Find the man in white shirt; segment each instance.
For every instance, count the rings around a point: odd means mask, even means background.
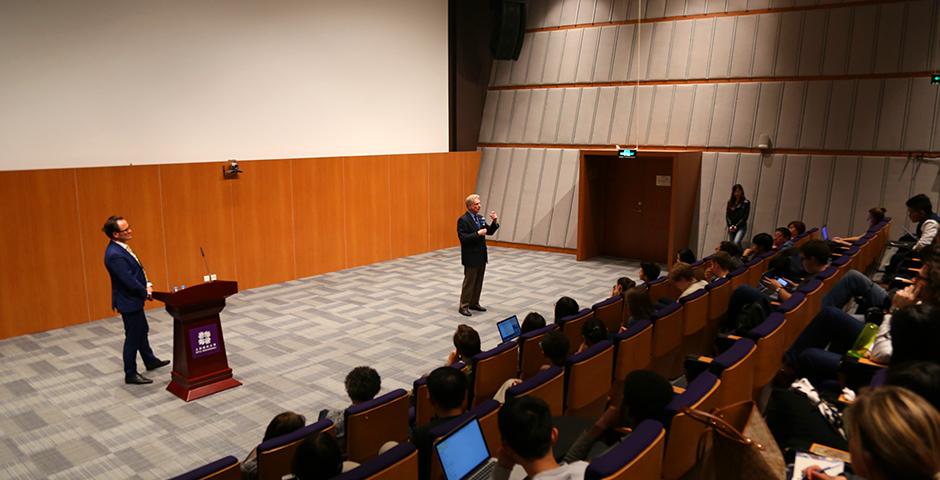
[[[492,477],[493,480],[507,480],[514,466],[519,464],[524,470],[530,480],[576,480],[583,479],[588,462],[579,461],[568,464],[557,464],[552,449],[558,437],[558,429],[553,427],[549,406],[542,400],[536,397],[526,396],[510,400],[501,407],[498,416],[498,424],[502,440],[502,445]]]
[[[681,299],[697,291],[705,288],[709,284],[704,280],[699,280],[695,277],[693,267],[686,263],[676,262],[669,274],[669,279],[672,283],[681,293],[678,299]]]

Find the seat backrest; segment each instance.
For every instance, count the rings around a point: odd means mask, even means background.
[[[683,335],[687,336],[696,334],[705,328],[708,320],[710,296],[708,290],[702,289],[684,297],[679,300],[682,305],[683,319]]]
[[[824,282],[818,279],[813,279],[799,287],[798,292],[803,293],[806,299],[807,305],[807,310],[810,312],[818,312],[821,308],[822,299],[825,294],[823,290]]]
[[[561,367],[553,366],[541,371],[517,385],[512,387],[507,390],[506,399],[529,395],[543,400],[549,405],[552,416],[561,416],[564,412],[564,400],[565,388],[564,371]]]
[[[478,419],[488,448],[493,455],[497,454],[501,445],[501,437],[498,426],[498,412],[501,405],[498,401],[491,399],[479,404],[469,411],[471,414]]]
[[[586,321],[593,316],[594,312],[590,309],[585,308],[581,310],[576,314],[562,318],[560,321],[560,327],[562,331],[569,340],[569,355],[577,351],[582,342],[581,328]]]
[[[614,381],[623,381],[630,372],[648,368],[652,360],[652,346],[653,330],[652,323],[647,320],[639,320],[630,325],[624,332],[617,333],[613,337],[615,349]]]
[[[609,332],[616,332],[620,327],[623,321],[622,313],[624,302],[624,296],[618,295],[591,306],[595,316],[607,327]]]
[[[788,300],[780,304],[778,308],[784,315],[787,321],[787,325],[785,338],[785,348],[788,348],[792,344],[809,322],[808,308],[808,304],[805,300],[805,294],[798,292],[792,294]]]
[[[431,421],[433,414],[433,407],[430,403],[429,391],[427,385],[427,376],[423,376],[413,382],[412,395],[414,399],[414,409],[413,426],[416,427],[424,425]]]
[[[718,403],[718,407],[723,407],[738,402],[753,399],[754,381],[754,374],[756,362],[756,347],[754,342],[747,338],[741,338],[733,343],[729,348],[713,359],[709,367],[713,374],[718,375],[721,382]]]
[[[762,268],[764,260],[760,257],[755,257],[744,265],[748,268],[745,273],[746,277],[745,283],[752,286],[757,286],[764,271]]]
[[[257,448],[257,463],[258,479],[263,480],[278,480],[291,472],[292,462],[296,449],[305,438],[323,432],[333,432],[334,426],[331,420],[321,420],[313,424],[308,425],[291,433],[274,438],[261,443]]]
[[[238,480],[242,477],[238,459],[233,456],[227,456],[170,479],[171,480]]]
[[[513,341],[502,344],[488,351],[479,353],[472,358],[473,370],[470,398],[471,406],[492,398],[497,391],[506,380],[516,377],[519,359],[517,342]]]
[[[731,291],[736,290],[740,286],[745,284],[748,282],[748,278],[747,274],[748,268],[747,266],[742,266],[737,269],[729,273],[729,278],[731,285]]]
[[[397,445],[384,453],[364,462],[357,467],[336,477],[335,480],[410,480],[418,478],[419,465],[417,448],[410,443],[404,442]]]
[[[715,375],[709,372],[704,372],[697,376],[683,393],[675,397],[666,408],[666,414],[669,421],[666,438],[666,447],[663,463],[663,479],[672,480],[680,478],[688,472],[696,463],[699,441],[706,431],[706,426],[681,412],[684,407],[708,411],[713,409],[717,400],[717,392],[721,383]]]
[[[596,419],[603,412],[610,391],[613,374],[613,365],[614,351],[612,343],[604,339],[582,352],[571,356],[566,361],[566,386],[565,407],[566,415],[592,419]]]
[[[785,350],[785,336],[786,320],[783,314],[779,312],[772,312],[766,320],[749,331],[745,336],[756,342],[757,349],[755,356],[754,391],[757,392],[770,383],[779,370]]]
[[[557,328],[554,324],[544,327],[524,334],[518,339],[520,352],[519,351],[520,363],[519,372],[520,378],[525,379],[529,378],[538,373],[541,366],[550,363],[541,350],[539,344],[546,333]]]
[[[354,405],[345,410],[345,424],[348,458],[352,461],[361,463],[377,455],[379,448],[386,442],[391,441],[404,442],[408,436],[408,397],[405,389],[398,389],[369,401]]]
[[[708,325],[717,325],[725,315],[732,292],[730,280],[723,278],[715,280],[706,287],[710,296],[709,303]]]
[[[646,283],[646,284],[651,300],[654,304],[663,298],[675,301],[681,293],[668,279],[668,277],[663,277]]]
[[[665,443],[665,430],[662,424],[654,420],[644,420],[624,439],[608,451],[592,460],[586,469],[584,479],[589,480],[660,480],[662,472],[662,466]]]
[[[653,325],[653,344],[652,349],[653,369],[670,379],[673,375],[674,358],[679,352],[682,341],[682,309],[680,303],[673,303],[660,308],[650,317]]]

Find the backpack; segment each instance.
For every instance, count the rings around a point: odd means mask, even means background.
[[[770,303],[767,298],[762,298],[742,307],[734,320],[735,329],[734,333],[738,335],[743,336],[752,329],[764,321],[772,311]]]

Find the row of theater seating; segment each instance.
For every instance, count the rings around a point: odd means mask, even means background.
[[[496,415],[499,405],[492,397],[509,378],[522,378],[522,382],[507,390],[507,398],[530,395],[546,400],[553,415],[568,415],[596,419],[609,401],[619,401],[623,381],[630,371],[650,368],[672,379],[681,373],[684,355],[704,353],[713,344],[733,289],[745,284],[757,286],[773,254],[757,258],[698,292],[658,309],[650,320],[636,321],[625,331],[567,358],[565,367],[539,368],[548,363],[537,343],[551,330],[560,328],[573,346],[581,344],[581,325],[594,315],[615,332],[630,315],[621,296],[609,298],[545,328],[523,334],[517,341],[507,342],[473,357],[468,416],[478,417],[491,453],[497,451],[500,444]],[[647,422],[630,435],[609,454],[592,461],[588,478],[679,478],[694,467],[697,443],[705,427],[682,414],[683,407],[707,410],[758,397],[779,370],[784,352],[820,309],[821,298],[849,268],[863,270],[880,257],[891,229],[888,220],[875,226],[812,281],[803,286],[764,321],[741,337],[727,336],[729,347],[713,358],[698,356],[709,368],[688,384],[667,408],[665,425]],[[424,377],[415,381],[412,389],[414,408],[409,413],[410,394],[401,388],[346,410],[347,456],[362,465],[339,478],[417,478],[417,459],[414,447],[407,443],[409,424],[422,425],[431,420],[431,409]],[[290,462],[297,445],[309,435],[334,428],[329,421],[322,421],[257,446],[259,479],[278,479],[290,470]],[[238,473],[237,458],[228,457],[178,478],[183,479],[228,478],[228,472]],[[675,299],[679,293],[665,278],[647,284],[651,297]],[[376,457],[379,447],[387,441],[401,442],[397,447]],[[439,426],[431,435],[443,436],[460,421]],[[815,228],[797,239],[797,245],[818,235]],[[431,478],[441,478],[439,465],[434,459]],[[695,268],[704,269],[704,259]]]

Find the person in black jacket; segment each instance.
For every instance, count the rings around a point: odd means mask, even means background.
[[[465,202],[468,211],[457,220],[457,232],[461,247],[461,260],[464,267],[464,277],[458,312],[466,317],[471,315],[470,309],[482,312],[487,311],[479,302],[487,260],[488,260],[485,236],[494,234],[499,227],[497,214],[494,210],[489,213],[491,223],[487,224],[485,218],[479,214],[481,207],[480,195],[472,194],[466,198]]]
[[[736,244],[740,245],[744,238],[747,227],[747,221],[749,214],[750,206],[750,202],[746,199],[742,185],[736,183],[732,189],[731,197],[728,200],[726,208],[726,220],[729,236],[729,240]]]

